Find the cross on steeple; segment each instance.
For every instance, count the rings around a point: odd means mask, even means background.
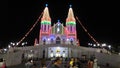
[[[48,7],[48,4],[45,4],[46,7]]]
[[[72,7],[71,3],[70,5],[69,5],[71,9]]]

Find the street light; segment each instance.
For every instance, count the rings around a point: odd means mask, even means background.
[[[18,45],[18,43],[15,44]]]
[[[111,49],[111,45],[108,45],[108,48]]]
[[[96,44],[92,45],[95,47],[96,47]]]
[[[16,43],[11,44],[14,46],[15,44]]]
[[[9,48],[12,46],[8,45],[8,49]]]
[[[11,41],[10,44],[13,44]]]
[[[97,46],[100,46],[100,44],[97,44]]]
[[[21,44],[22,46],[26,44],[26,42],[24,42]]]
[[[106,46],[105,42],[103,45],[102,43],[102,47],[105,47]]]

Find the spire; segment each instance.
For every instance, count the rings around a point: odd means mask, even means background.
[[[48,8],[48,4],[44,5],[46,6],[43,12],[42,21],[51,21],[51,20]]]
[[[67,22],[75,22],[75,20],[73,12],[72,5],[68,5],[70,6],[68,13],[68,15],[66,21]]]

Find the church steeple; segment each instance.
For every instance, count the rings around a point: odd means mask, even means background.
[[[73,11],[72,6],[71,4],[68,12],[68,15],[66,21],[67,34],[67,36],[70,40],[71,38],[71,41],[76,40],[77,36],[76,38],[76,22]]]
[[[51,20],[48,8],[48,4],[46,4],[46,6],[43,12],[42,20],[40,21],[49,21],[50,23]]]
[[[43,15],[41,19],[41,30],[44,32],[49,32],[49,28],[51,27],[51,20],[48,8],[48,4],[46,4],[46,6],[43,12]]]
[[[68,12],[68,15],[66,21],[66,23],[75,24],[75,18],[73,12],[72,6],[71,4]]]
[[[72,33],[76,31],[76,23],[75,18],[73,12],[72,6],[71,4],[68,12],[68,15],[66,20],[66,24],[68,32]]]
[[[41,43],[46,43],[48,38],[49,38],[51,27],[51,20],[48,7],[48,4],[46,4],[46,6],[43,12],[43,15],[41,19],[41,27],[40,32],[39,42]],[[41,42],[40,41],[41,39],[43,41]]]

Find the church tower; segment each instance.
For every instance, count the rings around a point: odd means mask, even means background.
[[[68,15],[66,20],[66,24],[67,34],[67,41],[68,41],[72,44],[73,44],[77,41],[76,37],[77,39],[76,34],[76,22],[73,12],[72,6],[71,4],[68,12]]]
[[[48,8],[48,4],[46,4],[46,6],[43,12],[43,15],[41,19],[41,24],[40,35],[39,40],[40,44],[47,44],[48,38],[49,40],[51,26],[51,20]]]

